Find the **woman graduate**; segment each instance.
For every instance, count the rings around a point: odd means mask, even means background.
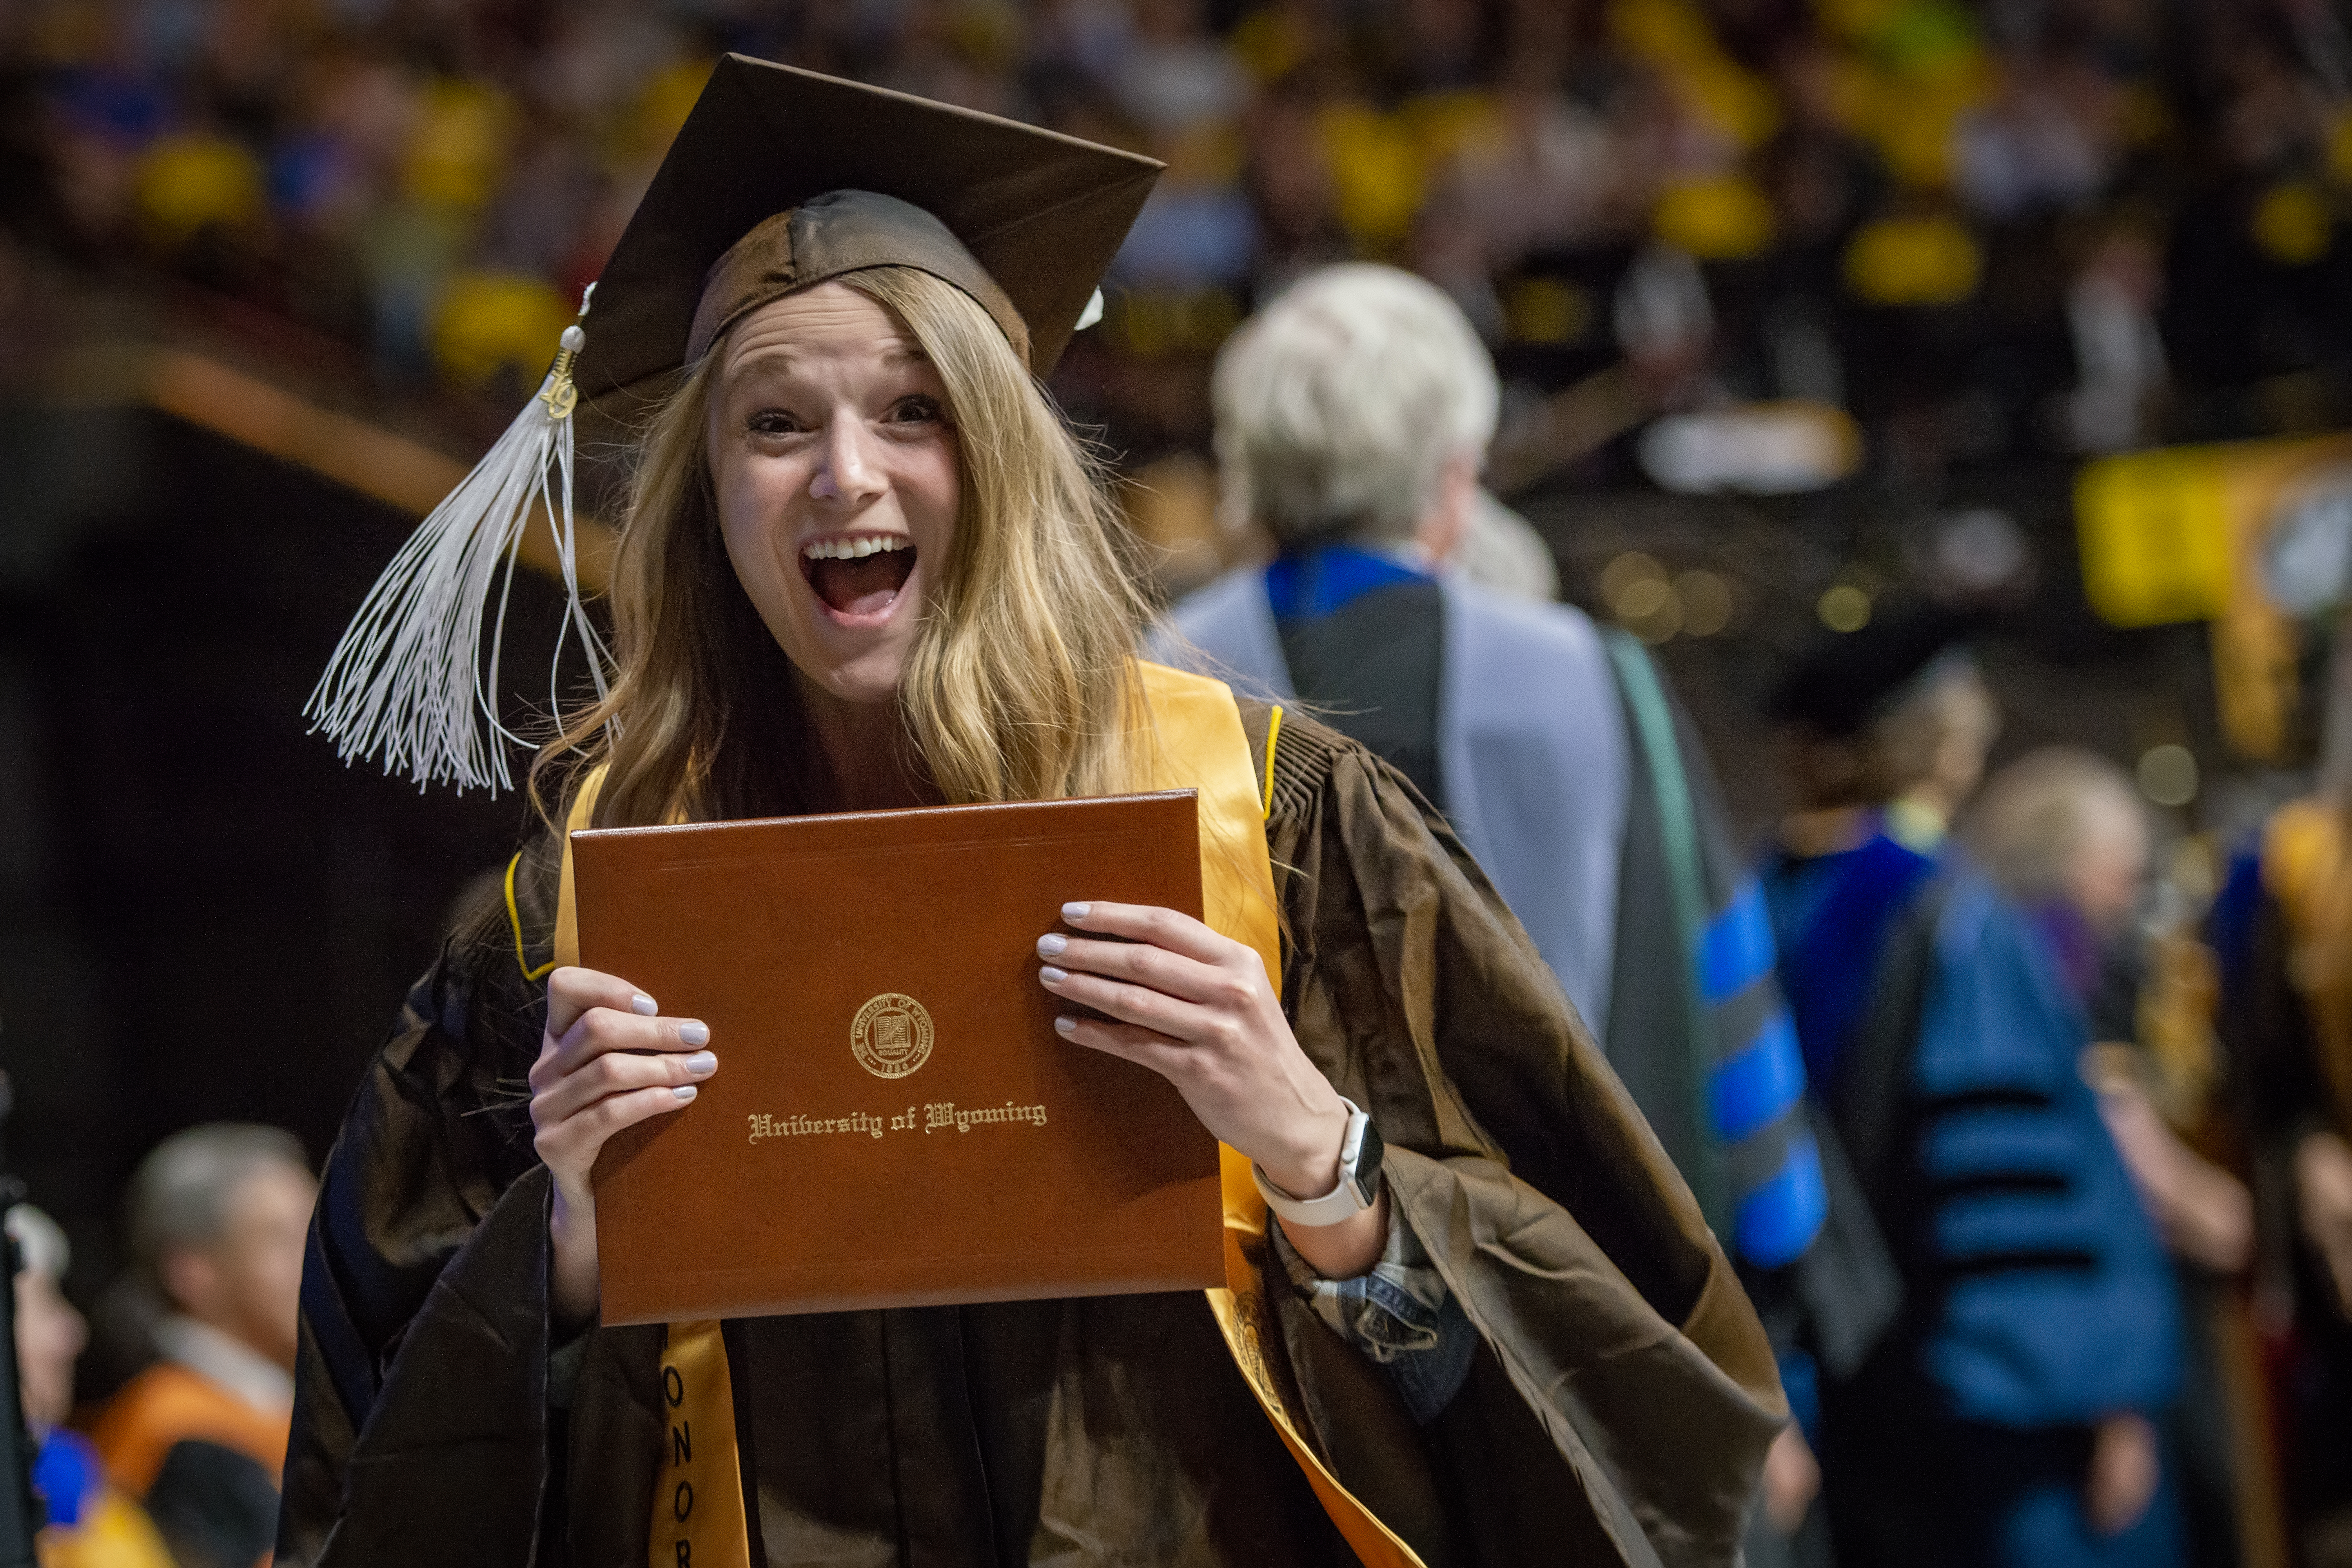
[[[1698,1211],[1520,930],[1443,823],[1382,764],[1326,729],[1134,659],[1144,609],[1114,558],[1112,509],[1040,388],[1157,171],[1148,162],[1003,121],[738,58],[722,61],[633,220],[537,404],[385,575],[321,685],[316,710],[350,753],[380,751],[416,778],[496,779],[495,717],[479,693],[479,622],[535,495],[565,524],[573,401],[664,391],[644,438],[611,595],[615,639],[607,694],[540,759],[567,825],[607,826],[1199,786],[1205,830],[1240,862],[1208,896],[1211,921],[1070,895],[1066,933],[1041,933],[1039,983],[1071,1004],[1065,1048],[1110,1051],[1164,1074],[1228,1149],[1227,1207],[1244,1265],[1225,1290],[600,1329],[590,1166],[614,1130],[692,1108],[729,1051],[677,997],[577,967],[563,834],[517,857],[505,909],[449,940],[360,1089],[325,1173],[309,1261],[281,1560],[345,1563],[1729,1563],[1763,1452],[1785,1416],[1768,1348]],[[690,1444],[672,1415],[698,1400]]]

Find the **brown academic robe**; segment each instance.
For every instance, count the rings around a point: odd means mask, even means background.
[[[1466,1384],[1439,1418],[1417,1431],[1382,1371],[1328,1331],[1264,1258],[1307,1428],[1338,1475],[1432,1564],[1731,1563],[1764,1451],[1785,1415],[1767,1342],[1691,1197],[1520,929],[1442,819],[1390,768],[1331,731],[1290,713],[1279,727],[1267,830],[1284,918],[1284,1004],[1304,1049],[1381,1127],[1393,1199],[1483,1338]],[[360,1089],[326,1171],[304,1281],[299,1397],[281,1525],[280,1563],[557,1563],[641,1568],[661,1444],[658,1327],[594,1330],[568,1346],[550,1343],[546,1174],[532,1152],[525,1078],[539,1041],[544,991],[522,972],[547,961],[558,850],[542,840],[518,865],[519,932],[503,910],[450,941]],[[1044,1301],[732,1321],[726,1330],[756,1560],[774,1564],[1344,1564],[1349,1558],[1236,1370],[1199,1294]],[[1244,701],[1244,721],[1263,771],[1268,710]]]

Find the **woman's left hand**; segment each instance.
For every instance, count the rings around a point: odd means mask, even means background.
[[[1163,908],[1097,901],[1064,905],[1064,920],[1081,934],[1047,933],[1037,942],[1044,985],[1055,995],[1118,1021],[1064,1016],[1055,1026],[1066,1039],[1139,1063],[1170,1079],[1211,1133],[1255,1163],[1279,1189],[1306,1199],[1332,1191],[1349,1114],[1345,1101],[1297,1043],[1258,952],[1189,916]],[[1295,1247],[1325,1277],[1342,1278],[1363,1272],[1380,1257],[1386,1233],[1385,1194],[1373,1208],[1332,1226],[1285,1226]]]

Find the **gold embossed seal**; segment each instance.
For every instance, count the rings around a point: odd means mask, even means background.
[[[901,1079],[920,1068],[931,1055],[934,1025],[927,1010],[914,997],[898,993],[885,993],[871,998],[856,1015],[851,1032],[852,1049],[860,1064],[869,1072],[883,1079]]]

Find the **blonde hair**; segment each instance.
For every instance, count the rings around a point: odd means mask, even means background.
[[[950,805],[1117,792],[1135,775],[1140,704],[1131,662],[1149,607],[1117,554],[1118,513],[1098,472],[994,323],[971,297],[929,273],[891,266],[845,275],[837,280],[879,302],[904,324],[941,377],[958,437],[961,500],[955,532],[908,655],[897,701],[923,775]],[[720,340],[648,423],[612,582],[615,671],[608,697],[568,723],[533,763],[533,792],[546,805],[541,780],[576,758],[608,767],[594,815],[601,826],[811,810],[796,795],[806,743],[789,662],[740,586],[722,543],[707,451],[707,414],[725,348]]]

